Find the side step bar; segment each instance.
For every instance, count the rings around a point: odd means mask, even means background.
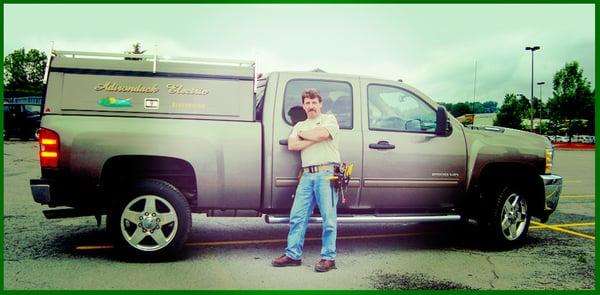
[[[401,223],[424,222],[434,222],[457,221],[461,219],[461,215],[439,215],[417,216],[393,216],[385,215],[381,216],[373,215],[357,215],[353,216],[338,216],[337,219],[338,223],[381,223],[394,222]],[[269,224],[276,224],[289,223],[289,216],[279,216],[265,215],[265,222]],[[322,217],[318,216],[311,216],[309,219],[309,223],[322,223]]]

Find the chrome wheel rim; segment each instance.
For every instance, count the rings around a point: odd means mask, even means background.
[[[525,199],[521,197],[515,193],[511,193],[504,203],[501,215],[501,228],[503,236],[508,240],[515,240],[520,237],[523,233],[525,229],[527,224],[527,205]]]
[[[176,234],[178,226],[178,221],[176,212],[173,206],[163,198],[155,195],[144,195],[136,198],[129,202],[125,207],[120,218],[120,224],[121,234],[128,244],[137,249],[143,251],[155,251],[163,248],[169,244],[174,238]]]

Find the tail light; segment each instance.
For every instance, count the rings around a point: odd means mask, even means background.
[[[58,168],[58,167],[60,140],[58,133],[48,129],[42,128],[41,127],[39,135],[39,152],[40,164],[42,168]]]

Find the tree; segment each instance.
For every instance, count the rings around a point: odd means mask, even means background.
[[[26,52],[24,47],[7,55],[4,60],[4,97],[15,96],[22,96],[31,95],[35,96],[43,94],[43,79],[46,63],[46,54],[36,49],[31,49]]]
[[[539,98],[535,97],[533,99],[533,108],[534,118],[546,117],[548,117],[544,115],[547,114],[545,104]]]
[[[455,117],[458,117],[463,115],[472,113],[471,107],[470,107],[468,103],[463,102],[459,102],[453,106],[451,114]]]
[[[530,100],[525,96],[521,94],[518,94],[519,108],[519,112],[526,118],[530,118],[531,110],[530,108],[531,104]]]
[[[523,108],[523,102],[514,94],[506,94],[502,106],[499,111],[495,120],[494,121],[494,126],[499,126],[523,130],[522,122]]]
[[[551,120],[566,124],[566,131],[569,136],[582,131],[579,122],[574,127],[573,123],[581,119],[587,120],[588,125],[582,129],[594,130],[593,124],[595,123],[594,116],[594,98],[595,90],[591,91],[591,84],[583,75],[583,69],[579,69],[579,64],[575,61],[566,64],[564,68],[555,73],[553,80],[553,97],[549,99],[547,104]]]
[[[498,103],[494,101],[486,101],[482,103],[483,113],[496,113],[498,110]]]
[[[443,105],[453,116],[458,117],[465,114],[480,113],[494,113],[498,111],[497,102],[491,101],[486,101],[482,103],[480,102],[470,102],[466,101],[464,102],[460,102],[455,104],[451,103],[439,103]]]

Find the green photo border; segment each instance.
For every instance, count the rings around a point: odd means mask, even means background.
[[[479,291],[458,290],[440,291],[432,291],[428,290],[414,291],[340,290],[329,291],[321,290],[308,290],[304,291],[296,290],[265,290],[231,291],[227,290],[219,291],[161,291],[121,290],[117,291],[101,290],[70,290],[60,291],[28,290],[24,291],[12,290],[4,290],[4,263],[0,266],[3,275],[0,279],[0,284],[2,288],[2,294],[93,294],[195,294],[199,293],[206,294],[325,294],[329,295],[336,294],[460,294],[471,294],[475,292],[481,294],[594,294],[598,288],[598,255],[595,259],[596,263],[596,290],[584,291],[558,290],[540,290],[530,291],[526,290],[508,291],[489,290]],[[373,1],[357,0],[352,1],[344,0],[290,0],[286,1],[276,0],[215,0],[211,1],[187,0],[162,1],[158,0],[66,0],[59,1],[24,0],[4,0],[3,4],[90,4],[94,3],[103,4],[155,4],[159,3],[170,4],[195,3],[204,4],[219,4],[233,3],[237,4],[254,3],[307,4],[382,4],[386,3],[441,4],[457,3],[464,4],[516,4],[597,4],[592,0],[563,1],[555,0],[529,0],[525,1],[515,0],[482,1],[470,0],[423,0],[419,1],[385,0],[377,0]],[[597,102],[595,106],[596,130],[600,130],[600,107]],[[0,256],[4,262],[4,218],[0,222],[2,229],[2,235],[0,239],[3,247]],[[598,175],[599,162],[597,149],[595,155],[595,175]],[[595,219],[598,220],[600,208],[596,203]],[[600,185],[596,180],[594,192],[598,193]],[[596,66],[595,73],[598,78],[598,62],[596,58]],[[4,176],[0,181],[0,187],[4,188]],[[595,5],[595,14],[598,15],[599,6]],[[4,5],[2,5],[2,18],[4,18]],[[1,202],[0,207],[4,210],[4,202]],[[4,89],[2,82],[0,89],[3,93]],[[3,144],[0,148],[3,154],[4,150]],[[0,161],[4,166],[4,156]],[[4,200],[4,190],[2,190],[2,200]],[[596,253],[598,249],[598,242],[596,241]],[[598,93],[594,99],[598,102]],[[1,62],[4,69],[3,58]],[[598,31],[596,26],[596,37]]]

